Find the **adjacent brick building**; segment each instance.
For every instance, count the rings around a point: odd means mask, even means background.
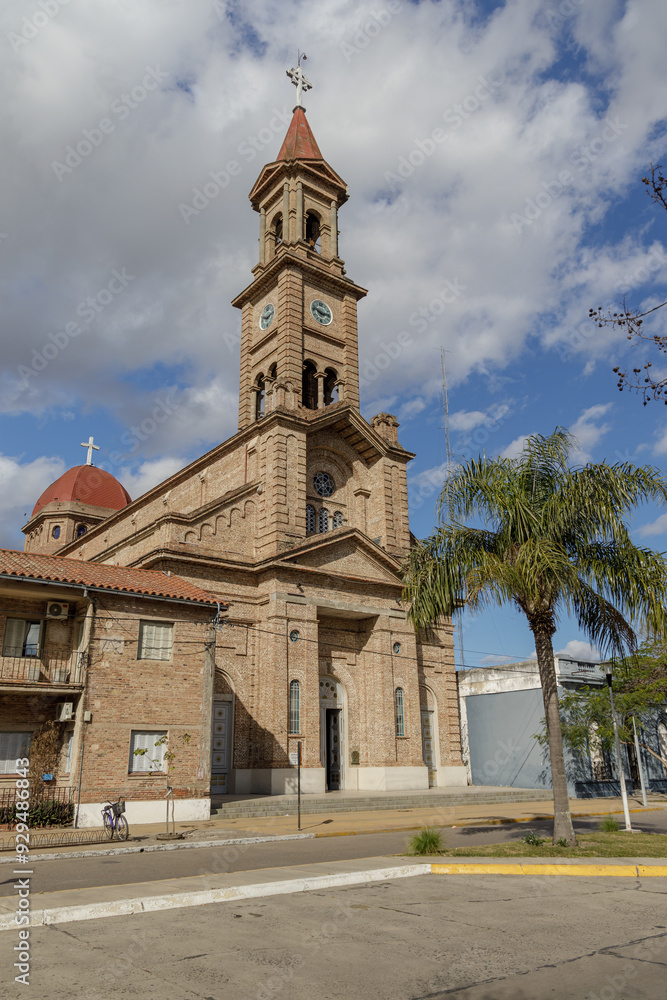
[[[84,563],[55,556],[0,550],[0,791],[15,788],[16,760],[28,756],[31,739],[48,723],[56,723],[60,749],[45,784],[63,791],[75,805],[78,826],[100,826],[102,804],[124,796],[130,823],[153,821],[166,816],[164,746],[154,746],[165,735],[174,754],[172,777],[175,819],[209,818],[209,773],[214,640],[212,625],[219,606],[213,598],[191,584],[155,571]],[[133,753],[136,748],[148,751],[143,756]],[[41,784],[43,775],[33,775]]]
[[[407,789],[467,782],[461,759],[458,706],[451,625],[416,637],[401,600],[401,564],[410,547],[406,466],[413,456],[399,444],[396,417],[381,412],[368,423],[359,413],[357,303],[367,292],[348,277],[338,251],[338,213],[348,196],[346,184],[323,158],[299,104],[276,161],[263,168],[249,198],[259,217],[259,259],[250,285],[233,300],[242,313],[239,432],[140,498],[108,511],[58,508],[56,499],[43,504],[24,529],[30,551],[52,551],[54,528],[66,542],[56,550],[72,560],[171,573],[230,605],[224,628],[218,629],[211,706],[213,737],[210,777],[212,793],[281,793],[295,788],[294,753],[301,742],[303,754],[302,788],[308,792],[341,789]],[[159,675],[145,679],[162,696]]]

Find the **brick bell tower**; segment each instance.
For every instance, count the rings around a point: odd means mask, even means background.
[[[316,410],[341,400],[358,410],[359,402],[357,303],[367,292],[346,277],[344,263],[338,254],[338,211],[348,198],[347,185],[324,159],[308,123],[302,101],[303,91],[311,88],[299,65],[288,73],[297,87],[297,100],[292,120],[276,161],[265,166],[249,195],[253,209],[259,213],[259,262],[253,269],[254,281],[231,303],[242,310],[239,415],[240,431],[278,406],[296,410]]]

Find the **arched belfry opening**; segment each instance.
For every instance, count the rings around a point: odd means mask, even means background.
[[[265,378],[262,372],[257,377],[255,383],[255,419],[258,420],[264,416],[265,410]]]
[[[314,212],[310,211],[306,214],[305,227],[305,239],[309,246],[317,252],[321,254],[321,226],[319,217]]]
[[[324,406],[339,401],[338,375],[334,368],[329,367],[325,369],[324,390]]]
[[[273,225],[274,242],[276,249],[283,241],[283,217],[280,213],[275,217]]]
[[[312,361],[306,360],[303,365],[302,392],[302,404],[305,408],[312,409],[317,409],[318,398],[317,383],[317,367]]]

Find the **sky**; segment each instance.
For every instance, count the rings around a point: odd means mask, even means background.
[[[666,467],[667,429],[662,408],[616,388],[615,365],[636,367],[652,356],[616,331],[597,327],[587,318],[591,306],[650,308],[667,298],[667,216],[650,201],[640,178],[666,155],[667,7],[662,0],[420,0],[84,0],[5,0],[0,8],[1,94],[0,279],[0,545],[23,548],[22,528],[39,494],[66,469],[86,460],[80,443],[92,435],[101,448],[94,461],[116,475],[134,498],[236,431],[240,325],[230,300],[250,282],[257,258],[258,220],[246,197],[261,169],[279,150],[296,98],[286,72],[306,50],[307,116],[323,155],[350,186],[350,199],[339,214],[340,249],[349,277],[370,291],[359,307],[362,412],[366,419],[383,410],[398,415],[400,443],[418,455],[409,466],[411,528],[421,538],[432,532],[446,461],[441,355],[445,351],[451,452],[456,462],[484,454],[517,456],[527,435],[567,426],[580,442],[573,462],[624,461]],[[463,619],[462,661],[471,666],[526,658],[534,648],[524,619],[510,607]],[[667,547],[667,513],[649,506],[633,516],[633,539],[661,551]],[[554,647],[584,658],[596,655],[573,621],[562,620]],[[666,334],[666,310],[654,313],[647,330]]]

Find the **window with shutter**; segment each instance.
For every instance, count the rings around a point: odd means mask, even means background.
[[[32,732],[0,731],[0,774],[12,774],[16,772],[16,760],[27,755],[32,736]]]
[[[173,628],[172,623],[157,623],[141,621],[140,626],[138,652],[138,659],[171,660]]]
[[[155,746],[159,740],[167,736],[167,731],[146,731],[132,730],[131,735],[130,746],[129,773],[141,773],[158,772],[164,770],[164,763],[165,743]],[[145,750],[144,754],[134,754],[138,750]]]

